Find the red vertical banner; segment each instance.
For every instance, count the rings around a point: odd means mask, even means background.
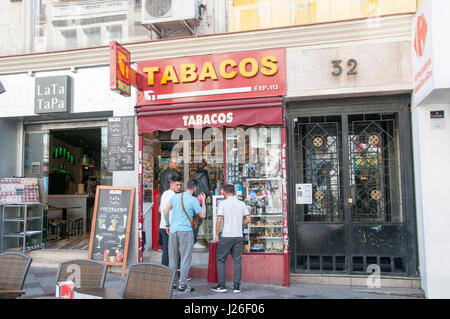
[[[281,126],[281,146],[282,144],[281,153],[281,159],[282,181],[282,194],[283,216],[283,244],[284,266],[284,281],[283,286],[290,286],[289,269],[289,247],[288,224],[288,200],[287,196],[288,192],[287,187],[287,161],[286,132],[286,128]]]
[[[138,162],[138,263],[143,262],[143,204],[143,136],[139,134],[139,139]]]
[[[115,41],[110,41],[110,89],[119,93],[126,96],[131,96],[131,55],[129,51],[128,51]]]

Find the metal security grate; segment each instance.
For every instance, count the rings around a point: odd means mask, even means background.
[[[346,272],[346,267],[347,261],[346,256],[314,255],[298,255],[297,258],[297,269],[302,270],[307,272],[311,271],[312,272],[336,272],[341,273]]]
[[[330,221],[339,222],[343,221],[343,210],[340,206],[341,187],[339,171],[340,171],[340,145],[341,141],[340,134],[340,123],[338,118],[334,117],[327,117],[319,118],[302,118],[296,128],[296,135],[299,137],[297,146],[298,154],[297,158],[301,161],[303,169],[302,172],[302,181],[313,184],[312,195],[312,204],[305,206],[303,213],[303,221]]]
[[[384,222],[401,221],[401,199],[399,191],[400,182],[399,169],[399,151],[394,117],[386,115],[372,115],[349,116],[349,132],[350,186],[354,203],[352,207],[352,221],[375,222]]]
[[[397,274],[409,272],[408,264],[411,260],[408,255],[407,244],[407,233],[403,215],[400,150],[399,112],[385,113],[342,114],[334,116],[306,116],[295,118],[293,129],[294,163],[294,184],[305,184],[312,190],[311,203],[295,203],[294,225],[295,223],[295,270],[301,272],[332,273],[367,273],[369,266],[386,274]]]

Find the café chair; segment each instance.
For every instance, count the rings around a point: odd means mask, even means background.
[[[131,265],[127,276],[125,289],[123,295],[124,299],[172,299],[172,289],[175,278],[175,273],[168,266],[151,263],[138,263],[140,264]]]
[[[32,258],[23,254],[19,253],[11,252],[0,254],[0,298],[7,299],[14,299],[26,293],[23,289],[24,284],[26,276],[29,270],[30,265],[32,261]]]
[[[85,259],[78,259],[74,260],[71,260],[61,263],[57,274],[57,282],[69,281],[73,281],[75,284],[75,288],[81,289],[81,290],[97,288],[104,288],[105,281],[107,269],[107,265],[97,261]]]

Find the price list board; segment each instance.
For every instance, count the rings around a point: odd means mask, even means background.
[[[122,276],[125,275],[131,223],[134,195],[134,187],[98,186],[96,192],[90,240],[88,258],[93,260],[100,261],[108,265],[115,266],[122,266]]]
[[[129,117],[116,117],[108,119],[107,149],[108,154],[107,159],[107,169],[109,172],[114,171],[121,171],[134,170],[135,166],[135,119],[134,115]]]

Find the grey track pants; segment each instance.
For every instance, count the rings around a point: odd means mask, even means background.
[[[179,285],[181,286],[185,285],[187,281],[187,277],[191,266],[192,256],[192,250],[194,245],[194,241],[193,232],[189,231],[185,232],[181,231],[182,232],[170,233],[169,238],[169,268],[176,272],[179,258],[180,258],[180,281]]]

